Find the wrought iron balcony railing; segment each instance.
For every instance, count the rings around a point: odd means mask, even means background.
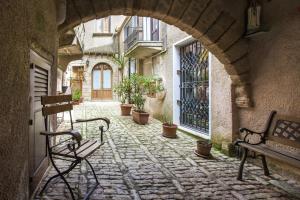
[[[124,41],[124,47],[125,51],[129,50],[137,41],[143,41],[143,27],[128,27],[128,32],[130,33]]]

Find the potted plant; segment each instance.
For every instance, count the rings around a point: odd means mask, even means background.
[[[112,58],[113,62],[115,62],[118,66],[119,64],[119,69],[121,76],[121,81],[123,81],[124,71],[124,69],[126,65],[128,62],[128,58],[123,54],[113,54]]]
[[[130,116],[132,105],[133,104],[126,104],[126,98],[128,101],[131,91],[131,83],[129,79],[127,78],[125,78],[125,79],[121,81],[121,83],[114,88],[114,92],[120,97],[121,103],[120,107],[121,109],[121,115],[124,116]]]
[[[210,157],[210,153],[212,146],[211,142],[208,140],[198,140],[197,143],[197,149],[195,150],[195,154],[199,156],[207,158]]]
[[[156,98],[160,100],[163,100],[165,96],[165,93],[164,88],[162,84],[162,79],[160,78],[156,78],[149,76],[151,77],[145,77],[145,81],[144,85],[145,89],[146,92],[148,97],[152,98]]]
[[[82,94],[80,90],[81,89],[75,89],[72,93],[73,106],[74,105],[79,105]]]
[[[132,100],[135,106],[135,108],[132,112],[133,120],[137,123],[143,125],[147,124],[149,119],[149,113],[145,112],[144,109],[145,100],[146,100],[143,95],[144,95],[144,86],[145,80],[143,76],[140,76],[136,74],[133,74],[131,77],[131,82],[133,87]]]
[[[163,131],[162,135],[165,137],[170,138],[175,138],[177,137],[176,133],[177,129],[177,125],[175,125],[171,119],[166,115],[163,117],[163,121],[162,128],[163,126]]]

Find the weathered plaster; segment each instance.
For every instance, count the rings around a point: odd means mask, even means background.
[[[228,145],[233,142],[236,136],[233,131],[235,120],[234,122],[233,114],[237,115],[236,111],[234,107],[232,89],[232,82],[226,71],[224,69],[223,65],[215,56],[211,56],[211,69],[210,67],[211,73],[211,107],[211,130],[212,142],[221,146],[224,151],[228,150]]]
[[[279,114],[292,116],[296,117],[300,116],[300,56],[300,28],[299,24],[300,20],[299,1],[293,0],[283,3],[279,0],[274,0],[263,4],[264,21],[270,28],[269,32],[250,39],[250,50],[249,59],[251,66],[251,73],[252,93],[254,103],[254,107],[250,109],[242,109],[239,111],[240,127],[248,127],[258,131],[263,129],[267,118],[271,110],[277,110]],[[296,171],[300,174],[299,169],[293,169],[292,171]]]
[[[55,6],[53,2],[49,0],[45,1],[29,0],[30,1],[18,0],[0,1],[0,21],[1,23],[0,36],[1,49],[0,54],[0,78],[1,82],[0,89],[1,96],[0,101],[1,108],[0,123],[1,142],[0,149],[0,163],[1,167],[0,180],[0,199],[8,200],[19,199],[28,199],[28,146],[29,94],[29,48],[31,48],[33,43],[37,45],[54,56],[56,53],[56,39],[55,41],[56,29]]]

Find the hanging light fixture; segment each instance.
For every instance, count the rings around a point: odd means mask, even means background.
[[[250,0],[249,7],[247,11],[247,34],[251,34],[256,32],[260,30],[261,28],[261,5],[255,0]]]

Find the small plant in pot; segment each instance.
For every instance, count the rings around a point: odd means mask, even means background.
[[[208,140],[198,140],[197,143],[197,149],[195,150],[195,154],[201,157],[208,158],[211,156],[210,152],[212,147],[212,143]]]
[[[127,78],[125,78],[121,83],[114,88],[114,92],[119,96],[121,103],[120,107],[121,109],[121,115],[124,116],[130,116],[132,105],[133,104],[126,104],[126,101],[129,97],[131,90],[131,83],[129,79]]]
[[[82,94],[80,90],[79,89],[75,89],[72,93],[73,106],[74,105],[79,105]]]
[[[165,116],[167,115],[163,116],[163,125],[162,123],[163,130],[163,134],[161,134],[165,137],[170,138],[175,138],[177,137],[176,133],[177,129],[177,125],[175,125],[171,119],[167,116]]]
[[[163,87],[161,78],[155,78],[151,76],[147,77],[145,77],[145,81],[144,85],[145,91],[148,97],[153,98],[159,98],[157,99],[163,100],[165,94],[164,87]]]
[[[144,77],[136,74],[133,74],[131,78],[131,82],[133,87],[133,92],[131,97],[133,102],[135,106],[135,108],[132,112],[133,120],[137,123],[143,125],[147,124],[149,119],[149,113],[145,112],[144,109],[145,100],[146,100],[143,95],[144,93]]]

